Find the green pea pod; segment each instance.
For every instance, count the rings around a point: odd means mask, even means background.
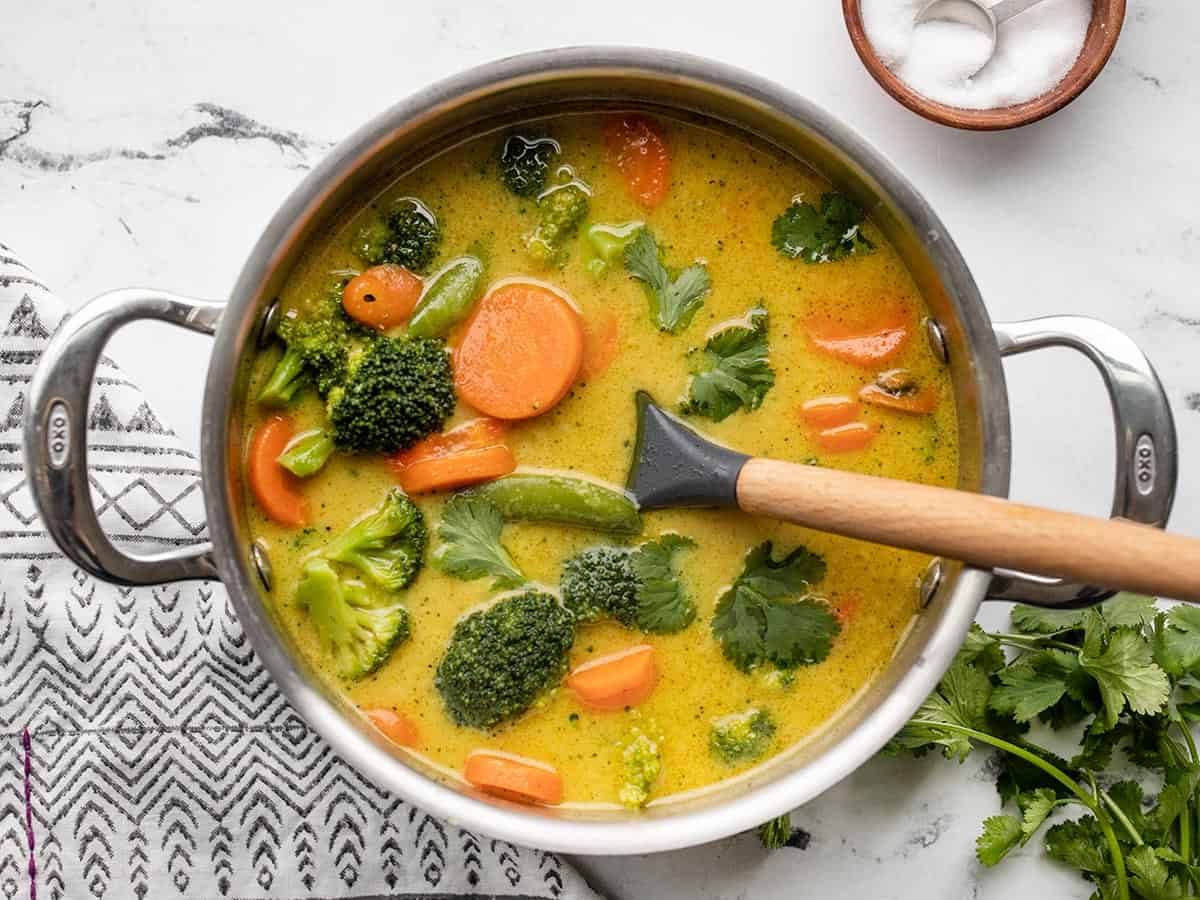
[[[408,334],[414,337],[431,337],[444,336],[452,326],[468,315],[478,295],[484,272],[484,266],[481,260],[472,256],[464,256],[451,262],[438,274],[421,299],[409,323]]]
[[[324,466],[333,452],[334,444],[332,437],[322,430],[313,430],[301,434],[292,440],[277,459],[278,463],[298,477],[305,478],[312,476]]]
[[[555,522],[602,531],[634,534],[642,531],[642,521],[636,505],[628,493],[588,480],[566,476],[535,473],[518,473],[487,483],[472,492],[485,498],[497,508],[505,519]]]

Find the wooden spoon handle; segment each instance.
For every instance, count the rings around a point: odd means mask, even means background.
[[[750,459],[743,467],[737,481],[738,506],[748,513],[769,516],[837,534],[956,559],[981,568],[1005,567],[1151,595],[1200,603],[1200,540],[1169,533],[1150,526],[1028,506],[990,496],[774,460]]]

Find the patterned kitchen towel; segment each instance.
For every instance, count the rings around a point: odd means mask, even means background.
[[[9,249],[0,243],[0,689],[0,893],[5,898],[302,898],[451,897],[596,898],[580,876],[551,853],[527,849],[448,825],[382,790],[337,757],[289,706],[255,656],[218,582],[122,589],[90,577],[63,557],[39,523],[25,479],[20,443],[25,390],[49,336],[64,316],[64,307]],[[94,499],[100,520],[119,547],[142,551],[200,543],[206,538],[198,464],[112,361],[105,358],[96,376],[88,425]]]

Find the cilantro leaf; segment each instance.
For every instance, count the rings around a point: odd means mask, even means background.
[[[904,751],[920,753],[939,745],[947,759],[958,758],[961,763],[971,752],[970,737],[942,726],[949,724],[980,730],[986,729],[986,714],[992,690],[991,681],[986,674],[974,666],[957,660],[951,666],[935,691],[930,695],[898,734],[893,737],[885,749],[892,754]]]
[[[780,560],[773,559],[773,542],[766,541],[752,549],[745,558],[743,572],[736,583],[749,587],[766,598],[775,598],[800,594],[823,579],[826,572],[826,565],[822,557],[802,546],[798,546]]]
[[[1147,832],[1148,823],[1143,808],[1143,787],[1138,783],[1131,780],[1122,780],[1111,785],[1107,790],[1110,798],[1122,812],[1138,832],[1143,834]]]
[[[718,601],[712,623],[713,634],[721,642],[724,655],[739,669],[746,672],[761,663],[765,656],[764,646],[766,623],[765,608],[760,596],[750,591],[730,589]]]
[[[501,534],[504,523],[500,512],[493,504],[481,497],[457,494],[449,500],[444,508],[437,530],[440,543],[432,555],[433,563],[447,574],[465,580],[473,580],[491,575],[495,587],[513,587],[525,582],[524,576],[501,542]]]
[[[998,640],[986,632],[977,623],[973,623],[956,657],[960,662],[973,663],[989,674],[995,673],[1006,665],[1003,650]]]
[[[742,573],[718,601],[712,624],[714,636],[721,642],[724,654],[739,670],[748,671],[765,662],[786,669],[823,660],[830,652],[832,640],[841,629],[827,604],[806,596],[796,602],[784,599],[803,594],[826,574],[823,558],[799,546],[780,560],[773,559],[771,542],[766,542],[748,552]]]
[[[982,833],[976,839],[976,855],[980,863],[989,867],[998,864],[1010,850],[1017,846],[1022,835],[1022,826],[1019,820],[1009,815],[994,815],[984,820]]]
[[[1059,823],[1048,830],[1046,837],[1046,850],[1049,856],[1088,873],[1103,875],[1112,872],[1112,867],[1105,838],[1095,818],[1089,814],[1077,820]]]
[[[1051,649],[1029,654],[997,674],[1001,683],[992,694],[991,709],[1009,714],[1019,722],[1027,722],[1056,704],[1068,690],[1068,677],[1079,668],[1077,655],[1063,650]]]
[[[1041,608],[1017,603],[1012,609],[1010,615],[1011,624],[1016,631],[1027,634],[1046,635],[1082,627],[1084,610],[1062,610]]]
[[[1017,802],[1022,813],[1021,830],[1022,837],[1021,842],[1023,846],[1037,832],[1052,811],[1057,802],[1057,796],[1055,791],[1047,788],[1041,788],[1031,792],[1018,795]]]
[[[763,649],[766,659],[780,669],[787,669],[818,662],[829,656],[833,638],[840,630],[836,618],[825,603],[808,598],[793,602],[768,601],[765,608],[766,625]]]
[[[671,564],[676,552],[695,547],[695,541],[677,534],[667,533],[656,540],[644,543],[632,552],[631,563],[640,585],[637,595],[637,623],[643,630],[654,633],[673,633],[683,630],[695,619],[696,606],[684,590]]]
[[[625,266],[631,275],[646,285],[652,318],[661,331],[677,334],[688,326],[701,306],[710,288],[710,281],[707,269],[701,264],[695,263],[684,268],[673,278],[661,261],[657,241],[648,228],[642,228],[624,251]]]
[[[1157,803],[1150,813],[1149,818],[1160,833],[1166,833],[1188,806],[1190,799],[1200,783],[1200,770],[1191,770],[1165,785],[1158,795]]]
[[[1089,630],[1079,657],[1081,667],[1097,681],[1104,707],[1104,720],[1110,728],[1115,726],[1122,711],[1127,705],[1131,712],[1145,714],[1157,712],[1166,704],[1170,686],[1165,672],[1154,663],[1150,645],[1139,632],[1123,628],[1112,632],[1105,648],[1101,649],[1101,638]]]
[[[1108,628],[1126,627],[1131,628],[1138,628],[1152,625],[1157,615],[1154,598],[1122,591],[1092,610],[1099,612]]]
[[[821,196],[819,208],[805,202],[795,202],[775,219],[772,226],[771,240],[774,247],[783,255],[792,259],[799,258],[809,264],[837,261],[861,252],[868,252],[874,249],[874,244],[862,234],[861,226],[866,216],[858,203],[847,195],[837,192],[827,192]]]
[[[683,413],[702,415],[719,422],[743,407],[747,412],[759,409],[767,392],[774,384],[775,374],[768,361],[768,312],[760,307],[754,307],[741,319],[723,326],[709,337],[702,352],[703,361],[699,370],[692,377],[687,396],[681,405]]]
[[[1178,677],[1200,665],[1200,607],[1181,605],[1171,608],[1165,615],[1160,614],[1154,633],[1154,659],[1168,674]]]
[[[1130,850],[1126,855],[1126,863],[1130,877],[1130,886],[1142,900],[1179,900],[1184,896],[1183,889],[1178,877],[1171,874],[1167,866],[1156,854],[1153,848],[1147,845],[1141,845]]]

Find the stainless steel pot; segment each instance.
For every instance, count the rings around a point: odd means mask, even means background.
[[[560,851],[611,854],[648,852],[688,846],[742,831],[813,798],[868,760],[914,711],[947,668],[983,599],[995,597],[1062,606],[1093,603],[1107,596],[1102,590],[937,562],[921,586],[925,607],[884,671],[843,713],[812,739],[738,779],[640,812],[528,808],[483,798],[393,750],[340,695],[319,680],[274,621],[252,555],[241,484],[242,407],[247,375],[271,302],[308,237],[369,185],[471,135],[523,118],[555,111],[636,106],[698,114],[728,123],[815,164],[838,185],[858,196],[902,254],[932,309],[929,338],[951,367],[960,428],[961,488],[1004,496],[1009,486],[1010,432],[1002,357],[1048,346],[1071,346],[1095,362],[1113,401],[1118,461],[1113,514],[1163,526],[1170,511],[1176,479],[1176,437],[1167,399],[1150,363],[1127,337],[1100,322],[1070,316],[994,325],[955,243],[919,193],[883,157],[835,119],[797,95],[747,73],[695,57],[640,49],[576,48],[536,53],[490,64],[437,84],[388,110],[336,147],[288,198],[254,247],[227,303],[198,301],[155,290],[126,289],[97,297],[69,319],[50,343],[31,387],[25,434],[27,465],[38,507],[52,535],[75,563],[102,578],[130,585],[212,577],[223,581],[257,653],[298,712],[347,760],[373,780],[425,809],[479,831],[521,843]],[[216,336],[203,407],[202,469],[212,546],[135,558],[114,547],[97,525],[87,477],[86,414],[91,378],[103,345],[115,328],[138,318],[154,318]]]

